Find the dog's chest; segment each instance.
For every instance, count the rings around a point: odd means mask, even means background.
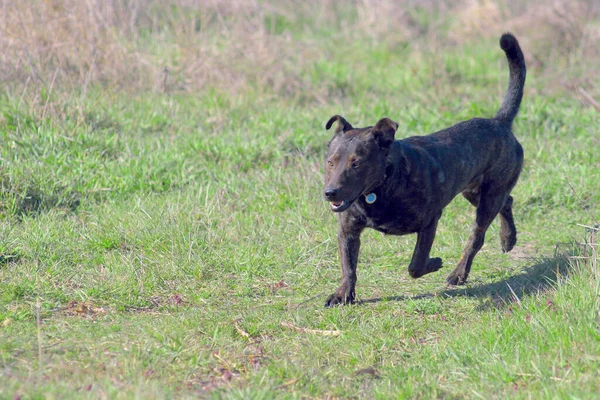
[[[420,227],[419,218],[409,209],[400,203],[392,204],[388,204],[384,201],[368,204],[363,201],[357,207],[365,221],[365,226],[386,234],[397,235],[402,235],[412,233],[418,231]]]

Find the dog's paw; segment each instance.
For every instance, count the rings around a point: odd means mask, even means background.
[[[517,240],[516,235],[513,235],[509,236],[501,236],[501,243],[502,251],[505,253],[509,252],[513,249],[516,244]]]
[[[460,273],[452,272],[446,279],[446,283],[451,286],[458,286],[462,285],[466,282],[466,278],[461,274]]]
[[[438,257],[434,258],[430,258],[427,262],[424,267],[419,268],[415,268],[411,265],[409,268],[409,273],[412,278],[419,278],[427,274],[437,271],[442,268],[443,264],[441,258]]]
[[[342,295],[339,295],[337,291],[336,293],[333,294],[329,296],[329,297],[325,303],[325,307],[333,307],[333,306],[350,304],[354,303],[354,296],[350,293]]]
[[[442,259],[438,257],[434,258],[430,258],[426,266],[427,273],[435,272],[442,268],[443,266]]]

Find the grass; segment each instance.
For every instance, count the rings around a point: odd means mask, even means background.
[[[339,275],[335,218],[321,198],[323,157],[330,134],[322,126],[332,114],[343,114],[354,126],[366,126],[387,115],[399,123],[398,138],[432,132],[467,118],[494,115],[505,90],[507,68],[495,36],[457,40],[458,24],[466,11],[428,2],[414,11],[375,13],[361,1],[344,8],[331,3],[288,9],[285,3],[271,2],[236,9],[226,2],[186,9],[176,2],[169,10],[150,0],[133,5],[116,2],[86,23],[99,55],[96,60],[72,42],[90,14],[75,7],[72,22],[52,25],[34,8],[6,8],[23,23],[46,22],[56,46],[42,46],[38,35],[26,35],[30,57],[29,71],[16,65],[23,48],[4,42],[2,81],[6,83],[0,107],[0,398],[189,398],[593,398],[600,390],[600,287],[596,255],[600,173],[597,112],[576,94],[579,86],[598,99],[598,82],[581,61],[595,59],[586,42],[598,26],[595,11],[580,25],[575,50],[568,46],[572,25],[549,21],[540,26],[567,33],[553,42],[558,53],[544,52],[546,44],[524,28],[517,32],[530,62],[526,93],[514,130],[526,150],[526,166],[514,194],[519,243],[511,254],[501,254],[497,222],[493,223],[465,288],[446,288],[443,279],[458,259],[473,219],[473,208],[460,197],[450,204],[441,220],[432,253],[445,259],[445,271],[412,281],[405,272],[416,239],[365,232],[358,272],[358,305],[324,310],[323,301],[337,286]],[[531,6],[498,22],[498,32],[526,15]],[[405,31],[395,30],[396,21],[407,21]],[[2,24],[4,37],[14,31]],[[192,39],[204,39],[195,49]]]

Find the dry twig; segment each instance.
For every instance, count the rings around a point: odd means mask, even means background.
[[[247,339],[250,339],[250,334],[241,328],[238,323],[239,320],[234,320],[233,323],[236,330],[241,336]]]
[[[287,322],[281,322],[281,326],[283,326],[291,329],[301,333],[318,334],[328,336],[338,336],[342,333],[341,332],[336,330],[317,330],[299,327],[294,325],[293,323]]]
[[[600,111],[600,103],[593,98],[586,90],[579,86],[578,90],[579,92],[584,98],[596,111]]]

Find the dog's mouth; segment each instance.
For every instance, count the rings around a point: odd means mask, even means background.
[[[350,207],[354,202],[357,199],[355,199],[348,201],[349,200],[335,201],[331,201],[330,203],[330,207],[332,211],[336,212],[340,212],[344,211]]]
[[[347,202],[345,201],[337,201],[333,202],[330,202],[330,206],[332,210],[337,212],[342,211],[342,210],[347,208]]]

